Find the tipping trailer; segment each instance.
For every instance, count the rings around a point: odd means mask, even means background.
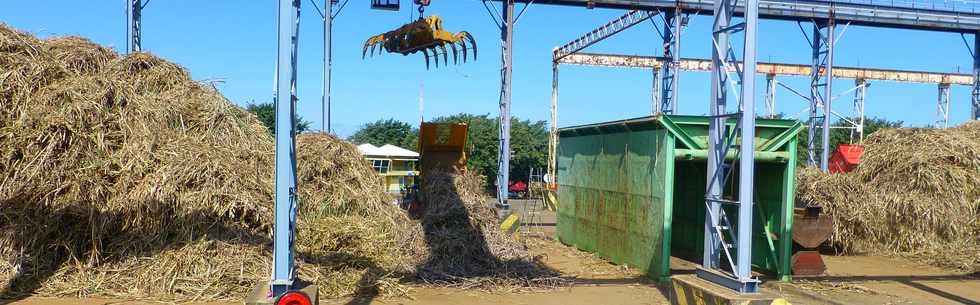
[[[418,149],[420,156],[420,189],[427,189],[427,175],[434,172],[457,173],[465,170],[467,160],[465,151],[468,129],[468,125],[461,123],[439,123],[423,122],[419,130],[419,145]],[[408,194],[412,199],[409,208],[410,214],[417,212],[425,201],[424,195],[416,189]]]

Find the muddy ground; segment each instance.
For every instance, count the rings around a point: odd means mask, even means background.
[[[535,208],[525,209],[519,202],[513,209],[527,215],[526,219],[533,219],[533,225],[524,228],[527,245],[533,254],[542,256],[544,263],[560,272],[572,282],[569,286],[551,290],[487,291],[414,286],[407,297],[376,299],[347,299],[321,300],[322,305],[365,305],[374,304],[397,305],[454,305],[461,304],[484,305],[567,305],[592,304],[617,305],[638,304],[670,304],[667,292],[635,270],[610,264],[589,254],[563,245],[554,239],[554,214],[546,212],[533,213]],[[970,274],[921,265],[899,258],[864,256],[826,256],[825,260],[829,269],[826,275],[814,277],[796,277],[792,283],[769,281],[763,284],[764,289],[784,297],[795,304],[980,304],[980,273]],[[0,300],[0,304],[25,305],[167,304],[153,301],[31,297],[10,303]],[[671,263],[675,273],[691,272],[696,265],[688,261],[672,258]],[[240,300],[196,304],[221,305],[241,304]]]

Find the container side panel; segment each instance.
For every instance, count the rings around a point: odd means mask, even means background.
[[[654,276],[661,273],[664,214],[663,199],[664,157],[663,148],[666,131],[659,129],[628,130],[622,129],[612,129],[599,133],[583,135],[562,136],[559,143],[558,177],[559,211],[558,229],[560,241],[583,250],[593,252],[615,263],[631,265]]]
[[[626,263],[625,249],[629,249],[627,210],[625,175],[628,171],[626,167],[626,154],[629,133],[616,133],[602,134],[603,141],[599,163],[599,167],[593,171],[593,185],[599,197],[597,218],[598,222],[598,229],[596,233],[596,248],[599,255],[615,263],[620,264]]]
[[[662,156],[664,151],[663,142],[667,134],[665,130],[632,131],[629,135],[627,161],[625,176],[627,191],[630,197],[628,204],[630,214],[628,218],[630,247],[628,252],[630,264],[645,272],[653,278],[657,278],[661,272],[662,258],[663,196],[663,190],[662,183],[655,183],[663,179]]]
[[[563,185],[558,192],[558,202],[559,206],[557,227],[559,240],[566,244],[578,246],[582,244],[582,238],[576,229],[579,221],[577,217],[578,207],[582,202],[587,203],[590,199],[580,186],[586,184],[582,176],[575,176],[576,173],[587,171],[595,165],[595,160],[599,155],[598,145],[592,142],[596,139],[585,137],[569,137],[561,140],[558,152],[558,158],[557,177],[559,185]]]

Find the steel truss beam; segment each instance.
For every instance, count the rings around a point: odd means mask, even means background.
[[[882,69],[834,66],[833,72],[835,78],[843,78],[903,82],[925,83],[934,84],[946,83],[954,85],[974,85],[974,77],[970,74],[932,72],[889,69]],[[577,53],[564,58],[558,64],[618,67],[631,68],[648,68],[659,69],[667,59],[663,57],[588,53]],[[773,74],[779,76],[810,76],[813,68],[809,65],[759,62],[756,70],[760,74]],[[706,59],[682,58],[679,63],[681,71],[695,71],[706,72],[711,71],[711,61]],[[728,72],[735,72],[735,68],[730,68]]]
[[[586,48],[610,37],[646,20],[659,13],[659,11],[641,11],[633,10],[589,32],[574,40],[556,48],[553,52],[553,61],[558,61],[565,57],[578,52]]]
[[[295,129],[296,77],[297,53],[300,0],[278,0],[278,50],[276,71],[275,98],[276,131],[275,176],[274,238],[273,266],[270,284],[273,299],[292,288],[295,277],[293,250],[296,214],[296,201]]]
[[[759,0],[747,0],[743,23],[732,25],[736,0],[715,0],[712,45],[712,61],[710,113],[708,151],[707,181],[705,201],[706,207],[703,263],[697,272],[698,276],[740,292],[757,292],[759,281],[751,277],[751,269],[754,190],[755,112],[755,85],[758,12]],[[742,66],[735,62],[735,53],[729,42],[729,35],[743,30]],[[725,194],[724,187],[738,164],[738,194]],[[731,231],[733,222],[729,220],[721,204],[730,204],[738,207],[736,233]],[[727,107],[729,85],[736,97],[738,107],[735,112],[729,113]],[[727,164],[725,158],[730,148],[736,148],[737,159]],[[720,261],[723,253],[731,272],[723,271]],[[728,120],[735,120],[734,133],[729,133]],[[735,69],[737,79],[730,79],[729,68]]]

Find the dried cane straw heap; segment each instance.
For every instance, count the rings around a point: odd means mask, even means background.
[[[251,286],[268,278],[271,250],[274,145],[270,134],[255,117],[233,104],[210,87],[193,81],[182,67],[144,53],[122,56],[78,37],[40,40],[0,24],[0,297],[32,293],[65,296],[98,296],[184,300],[240,299]],[[422,222],[409,219],[381,189],[381,180],[352,144],[329,135],[305,134],[298,137],[297,154],[300,207],[297,234],[297,258],[300,276],[320,285],[322,295],[334,297],[366,292],[384,295],[405,292],[400,279],[410,279],[432,256],[429,251],[457,241],[424,233]],[[530,261],[526,251],[509,243],[506,249],[517,261]],[[461,274],[435,264],[430,268],[439,274]],[[483,231],[488,226],[481,224],[479,233],[491,237],[501,234],[495,230]]]
[[[851,174],[827,175],[811,169],[800,171],[797,197],[801,203],[824,206],[835,219],[836,225],[832,241],[842,247],[845,252],[862,252],[909,255],[927,263],[967,270],[980,270],[980,123],[973,122],[947,129],[911,128],[881,130],[869,137],[865,144],[866,149],[861,163]]]

